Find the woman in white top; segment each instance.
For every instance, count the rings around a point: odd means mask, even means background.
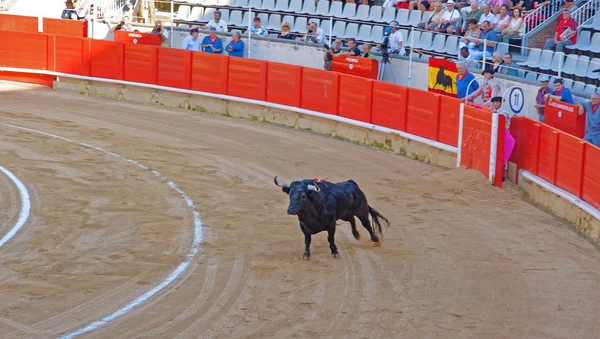
[[[502,31],[502,41],[505,43],[509,43],[510,39],[516,38],[520,37],[521,33],[521,29],[523,24],[523,20],[520,8],[514,8],[513,11],[511,20],[509,26]]]

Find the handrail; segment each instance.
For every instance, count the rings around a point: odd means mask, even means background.
[[[595,15],[599,15],[597,11],[600,9],[600,1],[596,0],[591,0],[586,3],[578,8],[571,14],[574,20],[577,22],[579,27],[580,27],[587,23],[591,21]]]
[[[94,0],[95,7],[101,10],[104,18],[112,18],[116,16],[123,8],[127,1],[128,0]],[[97,12],[100,14],[100,11]]]

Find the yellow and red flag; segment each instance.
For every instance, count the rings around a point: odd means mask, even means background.
[[[455,63],[441,58],[429,58],[428,79],[428,91],[453,97],[457,97],[456,81],[457,69]]]

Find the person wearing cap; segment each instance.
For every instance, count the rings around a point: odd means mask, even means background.
[[[593,93],[590,98],[590,101],[587,101],[578,103],[579,109],[579,114],[586,113],[586,119],[584,139],[585,141],[589,142],[598,147],[600,147],[600,94],[597,93]]]
[[[554,90],[550,93],[545,95],[545,99],[548,100],[552,99],[553,100],[558,100],[570,104],[574,104],[574,103],[570,89],[565,87],[562,79],[555,79],[554,84]]]
[[[456,63],[457,71],[456,80],[457,98],[464,102],[467,96],[467,95],[479,89],[479,85],[477,81],[473,81],[475,78],[473,74],[467,71],[467,68],[465,64],[461,62]],[[470,100],[471,102],[474,100]]]
[[[389,38],[388,46],[388,50],[390,54],[397,54],[402,56],[407,55],[403,43],[403,37],[402,33],[398,29],[399,25],[397,21],[392,21],[390,24],[391,32]],[[377,44],[377,49],[381,49],[381,44]],[[381,42],[385,41],[385,36]]]
[[[262,26],[261,25],[261,21],[260,17],[254,17],[253,21],[253,25],[249,29],[250,34],[253,35],[264,36],[268,36],[268,31]]]
[[[538,120],[543,123],[544,121],[544,117],[545,99],[546,95],[551,93],[551,90],[548,85],[549,81],[549,77],[546,75],[541,75],[538,80],[540,84],[540,87],[537,92],[535,108],[537,109],[538,113]]]
[[[491,106],[491,98],[500,95],[500,87],[493,78],[494,70],[490,67],[486,67],[482,73],[484,77],[484,81],[482,85],[476,90],[472,93],[466,96],[468,101],[474,101],[477,97],[481,96],[482,100],[482,105],[487,106]]]
[[[491,105],[491,112],[495,114],[501,114],[506,117],[504,145],[503,156],[503,164],[504,170],[503,177],[503,181],[505,180],[505,176],[507,169],[507,163],[510,158],[516,142],[514,138],[511,134],[509,129],[510,123],[510,118],[507,112],[501,108],[503,100],[501,96],[495,96],[490,99]]]
[[[207,25],[202,27],[204,28],[208,27],[209,28],[211,27],[215,27],[217,32],[228,32],[227,22],[221,19],[221,12],[218,10],[213,13],[213,20],[209,21]]]
[[[436,32],[445,32],[451,35],[456,29],[458,21],[460,18],[460,12],[455,9],[455,2],[452,0],[448,0],[446,3],[446,10],[443,15],[442,19],[438,25],[434,30]]]
[[[563,9],[560,17],[557,22],[557,27],[553,39],[546,40],[544,47],[545,50],[554,50],[557,52],[562,52],[565,46],[567,46],[575,44],[577,40],[577,31],[578,25],[576,21],[571,17],[571,12],[567,9]]]
[[[238,32],[233,32],[232,36],[232,40],[226,47],[229,56],[243,57],[244,49],[244,43],[241,39],[241,34]]]
[[[216,27],[209,27],[210,34],[204,37],[202,41],[201,47],[203,52],[211,53],[216,54],[221,54],[223,49],[223,45],[222,41],[216,34]]]
[[[200,51],[200,46],[201,44],[199,39],[198,38],[198,31],[199,31],[198,27],[194,27],[190,29],[190,36],[186,37],[183,41],[182,46],[183,49],[188,50],[196,51]]]

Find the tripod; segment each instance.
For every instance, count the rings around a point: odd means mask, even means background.
[[[388,56],[385,52],[382,58],[383,59],[379,62],[378,69],[378,78],[376,78],[380,81],[383,81],[385,75],[386,65],[390,63],[389,58],[389,54]],[[393,70],[390,74],[391,78],[391,83],[396,84],[396,81],[395,76]]]

